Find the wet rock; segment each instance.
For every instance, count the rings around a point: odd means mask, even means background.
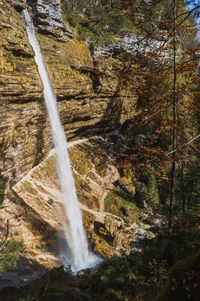
[[[159,216],[159,217],[152,214],[150,214],[146,216],[141,219],[142,220],[144,224],[151,225],[149,226],[159,228],[166,222],[164,221],[162,216]]]
[[[60,266],[51,270],[49,274],[50,274],[52,278],[56,277],[60,277],[58,278],[65,280],[63,279],[68,279],[69,277],[72,273],[70,266],[67,267],[63,265],[64,266]]]
[[[87,276],[91,274],[91,269],[87,268],[89,269],[84,269],[77,272],[77,276],[79,277],[83,277]]]

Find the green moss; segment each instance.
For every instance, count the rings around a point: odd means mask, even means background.
[[[88,186],[88,182],[83,179],[80,175],[75,174],[75,176],[74,174],[76,184],[77,190],[81,191],[82,190],[89,192],[91,192],[91,188]]]
[[[127,189],[128,190],[134,195],[135,193],[135,187],[132,180],[131,176],[127,177],[123,176],[125,177],[120,178],[121,181]]]
[[[105,211],[106,211],[115,215],[117,215],[120,217],[124,218],[124,216],[121,210],[120,211],[121,207],[131,208],[130,209],[130,214],[129,218],[131,222],[138,222],[138,220],[141,215],[140,209],[132,202],[132,200],[125,196],[124,195],[120,188],[116,186],[114,186],[113,189],[110,194],[106,197],[104,201]]]
[[[80,102],[76,99],[71,99],[69,100],[65,100],[65,101],[73,104],[78,103]]]
[[[90,170],[92,167],[91,163],[90,162],[85,153],[80,151],[79,149],[73,148],[74,149],[69,151],[71,160],[73,164],[76,171],[82,175],[87,175]]]
[[[101,142],[97,141],[93,141],[91,140],[88,144],[87,142],[87,146],[83,146],[79,147],[79,150],[83,152],[85,155],[87,159],[88,157],[91,163],[91,167],[92,165],[95,167],[96,171],[101,177],[105,177],[107,173],[107,156],[106,151],[102,146]]]
[[[91,174],[91,169],[95,167],[96,171],[100,176],[105,177],[107,173],[107,163],[104,156],[104,151],[100,146],[98,142],[94,143],[89,143],[82,145],[80,145],[74,148],[69,150],[70,156],[71,159],[76,170],[82,175],[87,175]]]
[[[107,164],[106,166],[105,161],[103,161],[99,162],[100,163],[96,162],[94,164],[96,169],[100,176],[105,177],[107,172]]]
[[[123,204],[124,207],[128,207],[129,209],[129,207],[134,209],[137,210],[137,208],[135,204],[131,202],[127,201],[124,201]]]

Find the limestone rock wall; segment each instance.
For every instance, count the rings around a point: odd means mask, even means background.
[[[48,153],[52,146],[51,136],[43,98],[43,88],[34,59],[34,54],[29,42],[21,13],[15,9],[17,7],[4,0],[0,0],[0,114],[0,159],[0,173],[11,186],[24,176],[30,169],[38,164]],[[118,61],[111,58],[103,61],[99,60],[94,63],[89,51],[84,43],[73,39],[66,42],[61,42],[52,37],[37,33],[46,64],[58,101],[58,105],[61,117],[68,139],[77,139],[111,131],[135,113],[135,104],[137,99],[136,90],[138,84],[137,79],[132,87],[124,89],[120,88],[120,65]],[[14,1],[15,5],[19,6],[20,1]],[[42,5],[40,0],[37,5]],[[21,1],[23,7],[24,1]]]
[[[67,138],[74,143],[80,139],[90,139],[90,143],[70,152],[80,202],[84,213],[83,217],[88,233],[96,233],[92,227],[98,227],[103,224],[106,213],[104,209],[104,199],[112,187],[112,182],[118,178],[118,173],[116,167],[111,165],[109,149],[105,150],[101,143],[93,142],[101,140],[100,135],[113,131],[125,121],[136,114],[137,90],[140,85],[140,78],[133,76],[132,85],[121,85],[121,77],[123,65],[115,58],[93,59],[85,43],[78,41],[62,23],[59,2],[51,0],[47,1],[0,0],[0,175],[6,184],[5,210],[1,214],[1,225],[5,225],[8,218],[10,221],[10,237],[23,242],[24,246],[23,255],[27,258],[35,260],[46,267],[55,263],[57,256],[54,251],[49,250],[46,258],[43,250],[38,249],[44,238],[51,232],[55,232],[58,227],[58,222],[52,202],[59,201],[59,189],[54,165],[49,171],[48,155],[53,146],[47,113],[45,108],[43,96],[43,86],[34,59],[34,53],[29,43],[21,12],[24,7],[28,8],[34,19],[36,26],[36,33],[58,101],[58,108]],[[111,256],[110,245],[106,245],[106,251],[97,234],[98,247],[97,251],[102,248],[102,254]],[[21,222],[17,221],[20,214]]]
[[[55,36],[57,40],[64,41],[68,41],[71,37],[72,39],[72,31],[69,26],[68,27],[66,23],[64,26],[61,9],[60,0],[27,0],[27,4],[29,8],[32,8],[33,16],[38,31],[43,33],[43,34]]]

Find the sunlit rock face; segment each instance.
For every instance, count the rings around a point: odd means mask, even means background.
[[[48,0],[50,1],[42,0],[27,0],[28,6],[32,7],[33,15],[38,31],[44,34],[51,35],[52,35],[61,41],[68,41],[71,37],[72,39],[72,32],[69,26],[64,26],[63,21],[61,9],[60,0]]]
[[[163,45],[165,42],[164,38],[158,37],[154,39],[150,38],[144,40],[143,37],[132,33],[124,33],[124,34],[118,37],[116,42],[112,43],[105,47],[99,46],[97,48],[94,52],[94,57],[102,56],[105,57],[118,57],[123,52],[127,53],[131,55],[143,54],[144,55],[149,52],[154,51]],[[162,58],[163,59],[164,59],[168,58],[168,54],[167,51],[162,51],[160,54]],[[90,38],[87,41],[88,46],[91,42]]]
[[[29,260],[41,265],[46,268],[50,268],[59,264],[58,257],[60,242],[62,245],[61,222],[65,221],[66,228],[68,228],[68,222],[65,217],[62,202],[62,195],[56,170],[56,156],[54,148],[43,161],[27,173],[8,193],[3,204],[8,208],[2,212],[0,219],[2,226],[10,216],[14,217],[10,221],[10,237],[24,244],[22,254]],[[113,254],[113,250],[109,252],[110,246],[95,234],[92,234],[94,227],[94,223],[99,223],[103,225],[106,214],[104,210],[104,200],[106,196],[112,188],[114,182],[119,176],[117,169],[108,162],[106,158],[106,151],[103,146],[101,139],[97,137],[98,138],[88,141],[84,139],[69,144],[69,150],[72,161],[72,166],[81,208],[83,212],[83,218],[85,227],[89,240],[95,240],[97,245],[101,239],[101,246],[96,249],[105,256]]]
[[[0,50],[1,59],[0,68],[0,143],[1,147],[0,156],[0,171],[3,177],[13,185],[25,175],[30,169],[39,164],[52,148],[52,143],[48,120],[43,99],[43,87],[34,60],[34,55],[28,40],[24,23],[20,13],[6,1],[0,0],[0,23],[1,27],[0,36],[1,41]],[[68,139],[74,140],[111,131],[135,114],[135,107],[137,99],[136,91],[139,84],[136,77],[134,84],[129,87],[119,88],[120,80],[118,75],[121,67],[117,61],[99,61],[95,66],[87,46],[83,43],[75,40],[71,40],[67,42],[60,42],[50,36],[37,34],[45,60],[48,72],[58,99],[58,107],[63,125]]]
[[[35,14],[36,30],[51,81],[58,100],[58,108],[68,141],[76,141],[80,139],[91,139],[95,136],[111,132],[117,128],[125,121],[136,114],[137,92],[141,82],[135,74],[131,85],[122,86],[120,75],[123,70],[119,61],[113,58],[93,60],[85,43],[70,38],[68,32],[66,40],[61,37],[66,34],[61,18],[59,1],[37,1],[37,5],[31,1],[12,1],[0,0],[0,136],[0,176],[5,181],[6,190],[5,209],[2,213],[0,219],[1,225],[5,225],[8,218],[10,222],[10,237],[25,244],[24,254],[28,259],[36,261],[48,268],[56,265],[57,255],[54,247],[57,241],[57,232],[59,228],[59,222],[54,205],[58,203],[60,193],[55,170],[55,163],[48,175],[48,160],[54,162],[53,156],[49,158],[49,153],[53,147],[49,125],[43,98],[43,86],[34,61],[34,54],[29,43],[21,11],[26,6]],[[98,143],[94,150],[90,145],[84,145],[80,151],[70,150],[79,199],[82,204],[84,223],[95,244],[96,251],[108,257],[114,255],[114,246],[111,251],[109,244],[103,242],[93,229],[104,223],[106,215],[104,211],[104,200],[107,194],[112,187],[112,182],[118,179],[117,169],[107,163],[108,153],[104,154],[101,146]],[[47,4],[57,9],[58,13],[47,16]],[[50,232],[53,246],[46,250],[48,238]],[[31,180],[31,174],[34,178],[31,184],[27,184],[27,177]],[[61,36],[56,36],[54,32],[61,32]],[[46,190],[50,185],[54,192]],[[37,184],[40,175],[42,184]],[[112,239],[116,242],[116,235]]]
[[[122,190],[116,190],[115,184],[120,177],[116,166],[111,163],[110,151],[109,139],[97,136],[89,139],[82,139],[69,143],[69,152],[71,159],[71,163],[76,185],[77,193],[82,211],[83,221],[89,243],[89,247],[99,254],[106,258],[128,254],[134,249],[138,239],[142,236],[152,238],[153,233],[148,230],[150,226],[145,225],[139,221],[139,217],[143,214],[136,206],[132,204],[133,207],[125,207],[123,213],[122,205],[127,205]],[[1,224],[4,225],[7,219],[11,217],[10,224],[10,237],[23,243],[23,249],[22,253],[29,261],[33,261],[38,264],[46,268],[50,268],[59,264],[58,255],[59,251],[59,247],[62,243],[61,218],[68,229],[68,222],[63,215],[62,195],[56,170],[56,155],[53,148],[42,162],[32,169],[19,181],[11,188],[7,194],[4,204],[6,208],[2,213],[0,217]],[[129,179],[124,176],[124,182],[128,183]]]
[[[34,20],[36,25],[37,25],[37,30],[45,34],[55,36],[58,40],[63,41],[68,41],[71,37],[72,39],[72,31],[70,28],[66,23],[64,26],[61,9],[60,0],[47,0],[49,1],[43,0],[10,0],[11,4],[17,11],[21,12],[24,8],[28,8],[32,11]]]

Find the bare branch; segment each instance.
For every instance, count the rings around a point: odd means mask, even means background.
[[[197,135],[197,136],[192,139],[188,142],[182,145],[178,148],[172,151],[171,151],[165,155],[167,156],[174,153],[178,151],[185,146],[186,146],[190,144],[194,141],[200,137],[200,134]]]

